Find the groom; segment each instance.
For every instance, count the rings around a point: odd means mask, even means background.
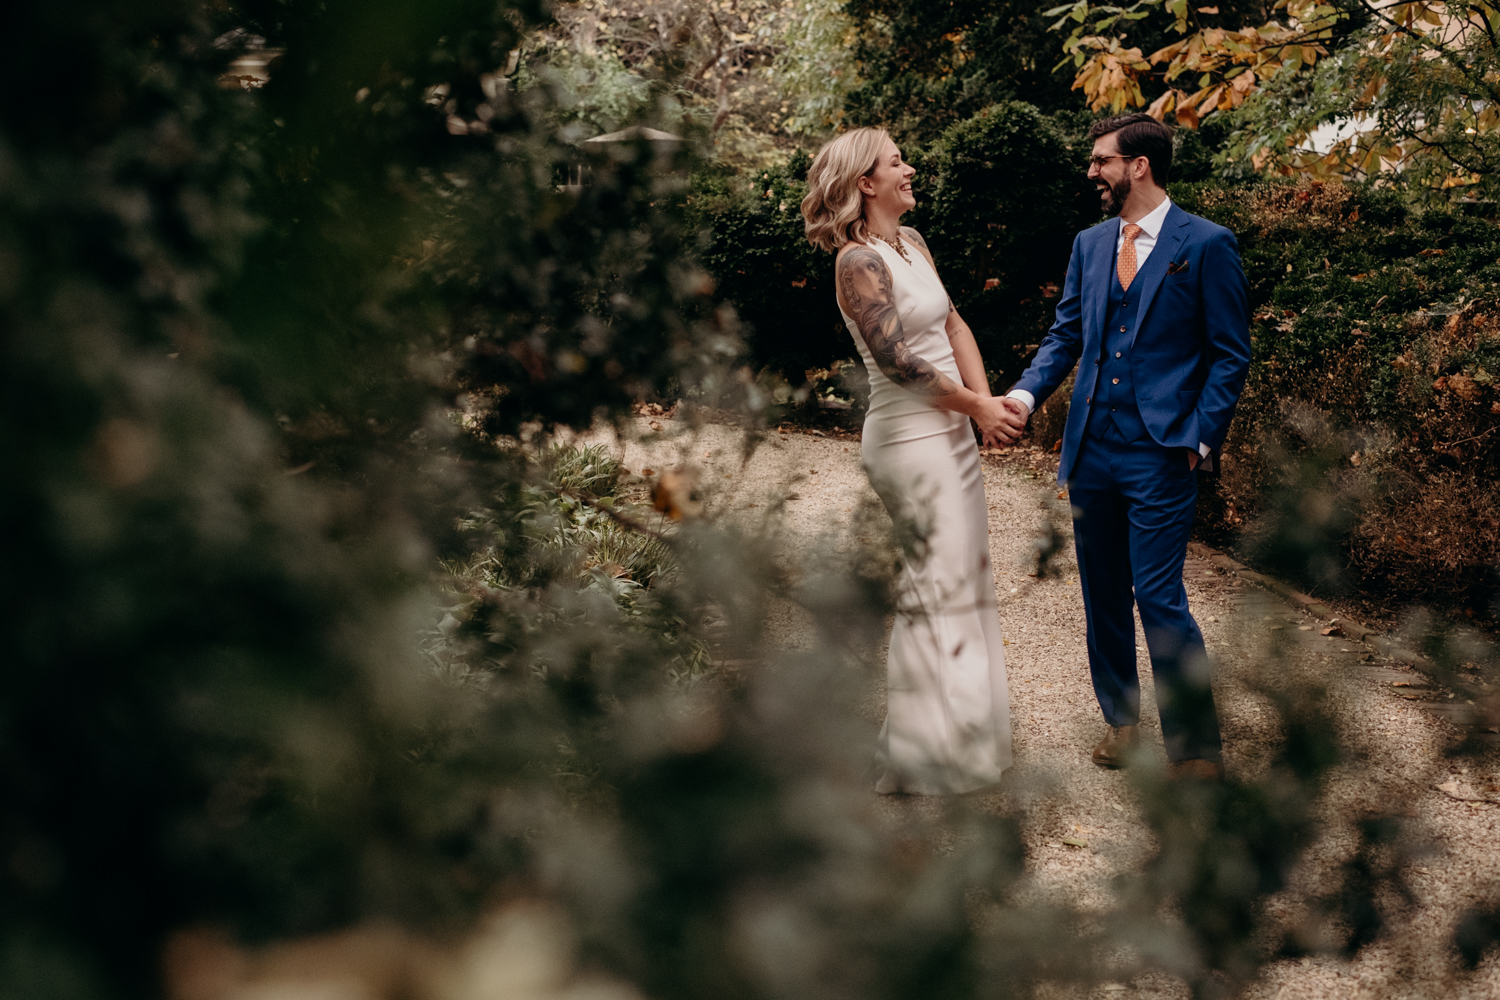
[[[1229,230],[1180,210],[1165,195],[1172,154],[1172,131],[1146,114],[1127,114],[1099,121],[1088,132],[1094,143],[1089,171],[1110,219],[1076,236],[1054,324],[1029,368],[1006,398],[1013,432],[1019,433],[1035,408],[1079,365],[1061,448],[1059,478],[1070,490],[1092,680],[1108,729],[1091,754],[1096,765],[1123,767],[1138,735],[1139,693],[1132,602],[1139,610],[1158,693],[1162,733],[1174,778],[1221,779],[1221,741],[1202,636],[1189,611],[1182,575],[1185,551],[1195,511],[1198,466],[1223,444],[1245,378],[1250,354],[1246,284],[1235,238]]]

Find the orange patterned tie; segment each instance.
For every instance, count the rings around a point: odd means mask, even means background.
[[[1137,224],[1126,224],[1123,229],[1124,241],[1119,252],[1117,264],[1117,273],[1123,289],[1127,291],[1137,271],[1137,261],[1135,240],[1144,230]]]

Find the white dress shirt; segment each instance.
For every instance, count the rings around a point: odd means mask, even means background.
[[[1172,203],[1169,198],[1164,198],[1160,205],[1135,223],[1143,230],[1135,238],[1137,273],[1143,268],[1147,259],[1154,248]],[[1035,408],[1035,397],[1027,390],[1015,389],[1008,393],[1007,397],[1018,399],[1027,407],[1028,413]],[[1125,241],[1124,228],[1127,222],[1122,216],[1119,221],[1116,249],[1117,256]],[[1211,449],[1205,444],[1200,442],[1199,449],[1201,456],[1206,457]]]

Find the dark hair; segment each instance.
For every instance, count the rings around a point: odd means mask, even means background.
[[[1087,134],[1090,140],[1117,133],[1117,143],[1120,154],[1129,157],[1143,157],[1148,159],[1153,180],[1157,186],[1165,188],[1169,177],[1173,150],[1172,130],[1148,114],[1137,112],[1102,119],[1091,126]]]

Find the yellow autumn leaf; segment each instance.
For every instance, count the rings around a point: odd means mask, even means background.
[[[1177,92],[1169,89],[1149,105],[1146,113],[1159,121],[1165,117],[1166,112],[1174,108]]]
[[[1202,101],[1198,106],[1196,110],[1200,119],[1205,117],[1217,108],[1220,95],[1226,89],[1222,84],[1212,90],[1209,96]]]

